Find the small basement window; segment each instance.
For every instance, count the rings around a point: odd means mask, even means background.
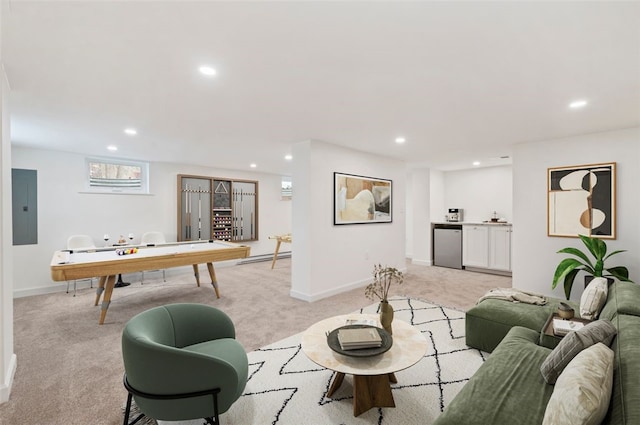
[[[149,193],[148,176],[148,172],[149,168],[148,163],[115,159],[97,158],[87,158],[86,162],[87,178],[87,190],[91,192],[118,193],[132,193],[145,194]]]
[[[283,201],[284,200],[291,200],[292,196],[292,186],[291,177],[282,177],[281,196]]]

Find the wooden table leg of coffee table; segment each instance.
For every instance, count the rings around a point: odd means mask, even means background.
[[[389,373],[388,376],[390,382],[396,384],[398,382],[396,377],[394,373]]]
[[[345,374],[340,372],[336,372],[336,374],[330,387],[328,392],[327,393],[327,397],[331,397],[336,390],[340,387],[344,379],[345,375]]]
[[[361,375],[354,375],[354,383],[353,392],[354,390],[353,412],[356,417],[374,407],[395,407],[395,403],[391,391],[389,374],[371,376]]]

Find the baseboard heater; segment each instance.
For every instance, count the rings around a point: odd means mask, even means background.
[[[273,254],[265,254],[263,255],[251,256],[238,262],[237,264],[247,264],[260,262],[273,261]],[[291,258],[291,251],[286,251],[284,252],[280,252],[277,257],[278,259],[287,258]]]

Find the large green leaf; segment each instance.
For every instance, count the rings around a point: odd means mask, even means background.
[[[573,255],[580,258],[581,259],[585,262],[585,265],[587,265],[592,269],[594,268],[592,263],[588,256],[580,250],[576,248],[570,247],[567,248],[563,248],[556,253],[564,253]]]
[[[606,254],[607,249],[606,245],[604,241],[598,238],[589,237],[584,235],[579,235],[580,239],[582,240],[585,245],[596,259],[603,259]]]
[[[566,299],[569,300],[570,298],[573,283],[575,278],[577,274],[580,270],[578,269],[574,269],[566,275],[564,282],[564,288]]]
[[[552,285],[552,289],[555,289],[559,281],[565,279],[570,273],[574,273],[574,278],[576,273],[580,270],[586,268],[586,266],[578,260],[573,258],[568,258],[563,260],[562,260],[556,269],[553,280]]]
[[[629,273],[627,268],[623,266],[616,266],[618,267],[607,268],[606,271],[610,273],[610,275],[616,278],[621,281],[625,281],[632,282],[629,278]]]
[[[616,250],[607,255],[603,260],[604,261],[605,261],[610,257],[614,255],[619,253],[626,252],[626,250]]]

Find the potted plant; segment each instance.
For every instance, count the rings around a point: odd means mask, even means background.
[[[401,284],[404,279],[403,273],[396,268],[387,266],[383,267],[379,264],[374,266],[373,276],[374,281],[365,287],[365,296],[373,301],[377,297],[380,301],[380,320],[382,327],[391,334],[392,330],[391,324],[394,314],[392,306],[388,303],[388,294],[392,283]]]
[[[587,254],[576,248],[570,247],[559,250],[557,253],[564,253],[572,255],[579,258],[567,258],[562,260],[557,267],[555,271],[552,285],[552,289],[555,289],[559,281],[563,280],[564,284],[564,289],[567,300],[571,297],[570,296],[574,280],[580,269],[585,271],[594,277],[611,277],[616,278],[621,281],[627,281],[632,282],[629,278],[629,273],[627,267],[621,266],[609,267],[605,268],[604,262],[615,254],[625,252],[625,250],[617,250],[607,254],[607,247],[605,242],[601,239],[582,235],[578,235],[588,250],[595,260],[593,263]]]

